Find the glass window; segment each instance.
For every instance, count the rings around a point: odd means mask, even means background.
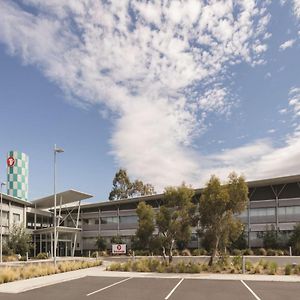
[[[257,217],[274,216],[275,214],[275,208],[259,208],[257,209],[251,209],[250,212],[250,216],[253,217]]]
[[[288,215],[300,214],[300,206],[292,206],[288,207],[280,207],[278,210],[278,214],[283,216]]]
[[[118,223],[118,217],[101,217],[101,224],[111,224]]]
[[[138,218],[137,215],[133,215],[129,216],[120,216],[120,223],[123,224],[134,224],[138,222]]]
[[[20,214],[13,213],[13,222],[15,223],[19,223],[20,221]]]

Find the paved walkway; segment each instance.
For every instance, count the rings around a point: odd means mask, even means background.
[[[130,277],[135,278],[180,278],[199,279],[222,280],[264,281],[269,282],[275,281],[278,282],[300,282],[300,276],[294,275],[284,276],[286,275],[271,275],[227,274],[185,274],[153,273],[129,272],[119,272],[105,271],[106,266],[109,262],[105,262],[102,266],[85,269],[52,275],[41,277],[7,283],[0,285],[0,293],[18,293],[42,287],[52,285],[63,282],[81,278],[88,276],[99,277],[111,277],[126,278]]]

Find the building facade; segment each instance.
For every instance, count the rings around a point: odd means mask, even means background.
[[[73,190],[57,193],[57,224],[58,232],[57,255],[63,256],[68,255],[80,255],[97,249],[96,241],[99,236],[104,237],[109,245],[112,237],[120,236],[130,248],[131,239],[135,234],[138,224],[136,209],[139,203],[143,201],[150,205],[157,211],[163,202],[163,194],[120,200],[84,204],[80,202],[93,196]],[[263,246],[262,234],[266,231],[272,229],[276,230],[283,244],[286,242],[295,225],[300,222],[300,175],[291,176],[248,182],[249,192],[249,202],[247,208],[238,218],[244,223],[249,247],[259,247]],[[53,216],[53,195],[30,202],[3,193],[3,213],[2,222],[4,239],[8,237],[10,230],[14,224],[22,226],[33,236],[34,249],[31,255],[35,256],[40,252],[47,252],[52,256],[54,247]],[[189,247],[196,248],[200,246],[196,231],[194,227]],[[196,189],[194,200],[197,203],[203,189]]]

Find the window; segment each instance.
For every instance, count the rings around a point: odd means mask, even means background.
[[[99,223],[99,219],[95,219],[95,224],[98,225]]]
[[[271,216],[275,216],[275,208],[259,208],[257,209],[251,209],[250,212],[250,216],[253,217],[260,217]]]
[[[114,224],[118,223],[118,217],[101,217],[101,224]]]
[[[8,226],[9,216],[9,215],[8,211],[2,211],[2,225],[4,226]]]
[[[89,219],[83,219],[83,223],[84,225],[88,225],[89,223]]]
[[[13,222],[15,223],[19,223],[20,221],[20,214],[14,213],[13,214]]]
[[[134,224],[138,222],[138,217],[136,215],[133,215],[129,216],[120,216],[120,223],[123,224]]]
[[[290,207],[279,207],[278,210],[278,214],[282,216],[289,215],[291,215],[300,214],[300,206],[292,206]]]

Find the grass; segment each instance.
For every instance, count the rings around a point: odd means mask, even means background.
[[[129,260],[123,263],[113,263],[105,270],[112,271],[153,272],[164,273],[207,273],[242,274],[242,260],[239,256],[231,259],[225,258],[220,260],[212,266],[208,266],[206,263],[188,262],[181,261],[172,263],[170,264],[155,258],[145,258],[134,260]],[[295,267],[288,265],[281,267],[280,268],[276,262],[270,262],[263,259],[256,263],[252,263],[246,260],[245,265],[245,270],[247,274],[265,274],[272,275],[279,274],[283,275],[300,274],[300,265]]]
[[[76,270],[92,267],[98,266],[102,264],[102,261],[98,260],[94,261],[72,261],[62,262],[58,263],[56,269],[53,264],[47,263],[35,264],[31,264],[20,267],[5,267],[0,269],[0,283],[5,283],[14,281],[19,280],[32,278],[37,277],[44,276]]]

